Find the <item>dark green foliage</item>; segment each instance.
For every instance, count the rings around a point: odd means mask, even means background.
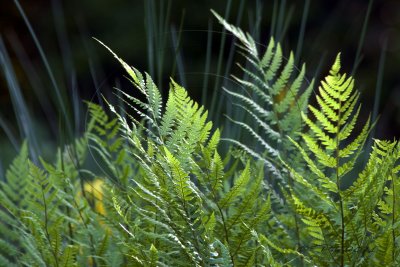
[[[246,114],[243,121],[231,118],[232,122],[253,136],[259,147],[241,140],[228,139],[235,144],[225,156],[219,150],[221,133],[208,119],[207,111],[189,97],[185,89],[172,80],[165,104],[157,87],[150,76],[130,67],[110,50],[126,71],[129,79],[136,89],[132,95],[117,89],[127,111],[108,103],[112,116],[96,104],[88,103],[90,118],[86,133],[72,144],[59,149],[53,162],[35,165],[30,159],[26,143],[22,146],[19,156],[13,162],[0,186],[0,266],[338,266],[396,266],[400,264],[399,236],[400,232],[400,196],[400,144],[396,141],[375,140],[367,164],[356,169],[373,123],[368,119],[359,133],[355,131],[360,110],[358,103],[359,94],[354,88],[354,79],[340,72],[340,54],[336,59],[328,75],[321,83],[316,100],[318,107],[307,104],[314,83],[304,87],[304,65],[298,75],[293,74],[293,54],[284,65],[280,46],[271,41],[263,56],[259,56],[254,40],[250,36],[219,18],[223,25],[239,39],[249,64],[244,70],[250,80],[236,79],[250,94],[226,91],[239,101],[237,108]],[[91,160],[97,161],[103,177],[97,175],[85,164]]]

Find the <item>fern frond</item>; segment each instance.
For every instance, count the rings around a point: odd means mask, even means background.
[[[221,208],[225,208],[237,197],[245,190],[246,186],[250,179],[250,163],[248,162],[245,169],[244,169],[239,178],[235,181],[234,185],[230,190],[230,191],[225,194],[223,198],[219,201],[219,205]]]
[[[390,265],[396,262],[393,235],[389,238],[387,225],[388,215],[393,213],[393,205],[383,200],[393,192],[386,186],[391,176],[388,171],[392,169],[396,161],[393,156],[393,151],[395,144],[376,141],[368,162],[364,169],[354,181],[347,181],[355,167],[372,126],[369,117],[358,135],[354,134],[361,107],[357,102],[360,94],[354,90],[354,79],[340,73],[340,53],[336,59],[328,75],[321,84],[317,98],[318,108],[309,105],[309,109],[315,118],[315,121],[304,113],[302,115],[311,132],[300,134],[307,146],[307,152],[297,141],[291,140],[300,152],[309,169],[316,178],[310,177],[306,171],[304,176],[288,166],[296,182],[306,188],[320,199],[326,201],[319,205],[302,196],[298,190],[293,190],[296,203],[302,202],[303,210],[312,209],[314,213],[326,216],[326,222],[332,223],[336,228],[315,228],[318,224],[318,220],[303,213],[303,221],[320,244],[323,240],[332,257],[328,262],[334,262],[340,260],[341,264],[360,264],[362,255],[367,250],[375,249],[380,262],[385,262]],[[379,261],[370,259],[362,262],[376,263]],[[351,186],[345,187],[346,182]],[[388,254],[392,254],[389,261]],[[318,186],[323,188],[322,193]]]
[[[232,77],[244,91],[238,92],[231,89],[223,88],[226,93],[236,101],[235,105],[243,112],[240,119],[227,115],[228,120],[237,128],[239,133],[243,133],[243,138],[223,138],[238,147],[253,157],[263,162],[265,166],[265,172],[271,193],[281,204],[285,202],[283,196],[289,185],[293,183],[292,179],[283,169],[280,158],[290,161],[293,165],[299,165],[299,157],[292,142],[288,141],[287,136],[298,141],[298,133],[303,125],[301,111],[306,111],[308,99],[313,89],[313,80],[308,86],[305,77],[306,69],[304,63],[298,72],[294,64],[294,56],[291,52],[288,59],[284,60],[283,52],[280,44],[271,38],[265,50],[260,52],[254,40],[249,33],[244,33],[241,29],[230,24],[213,11],[215,16],[225,29],[234,35],[239,41],[240,54],[245,58],[248,64],[244,67],[238,64],[243,73],[245,78]],[[282,206],[286,211],[295,217],[294,207]],[[295,226],[296,232],[300,229]]]
[[[250,77],[249,81],[235,77],[233,78],[250,91],[250,95],[255,95],[260,97],[267,105],[258,102],[258,98],[247,97],[241,94],[225,89],[228,94],[236,98],[252,113],[262,115],[261,119],[267,120],[270,126],[274,125],[274,131],[278,132],[279,136],[266,136],[264,141],[277,147],[277,141],[282,142],[286,135],[298,130],[301,125],[300,111],[305,111],[305,105],[297,106],[296,102],[302,99],[302,102],[306,102],[313,87],[309,87],[302,93],[300,93],[301,88],[304,87],[305,66],[303,65],[298,75],[293,75],[294,65],[294,56],[291,52],[288,60],[284,65],[282,50],[280,44],[271,39],[262,57],[260,55],[254,41],[250,34],[244,33],[241,29],[230,24],[213,11],[212,12],[225,29],[232,33],[243,45],[242,47],[243,55],[251,65],[252,69],[241,67],[244,73]],[[291,144],[287,143],[288,147],[278,147],[284,151],[291,150]],[[259,125],[256,119],[256,125]],[[298,138],[293,135],[292,138]],[[293,126],[297,126],[295,130]]]

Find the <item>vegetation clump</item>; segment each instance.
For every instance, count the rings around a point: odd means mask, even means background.
[[[365,166],[358,167],[369,134],[374,124],[369,118],[359,132],[355,132],[361,108],[354,78],[341,72],[340,53],[336,58],[326,78],[320,82],[315,104],[309,104],[315,82],[305,82],[305,64],[296,75],[292,52],[285,64],[280,45],[272,39],[261,54],[252,37],[215,14],[223,26],[238,39],[247,63],[242,69],[247,78],[234,78],[245,91],[224,90],[238,102],[234,106],[247,116],[227,119],[252,137],[245,141],[221,137],[221,130],[209,120],[207,110],[192,99],[184,88],[171,79],[166,102],[149,74],[131,67],[110,50],[125,70],[136,91],[132,95],[116,89],[127,111],[107,102],[109,112],[95,103],[86,103],[91,117],[86,131],[81,138],[57,151],[54,162],[33,163],[30,158],[26,141],[8,170],[4,181],[0,181],[0,266],[338,266],[398,266],[400,262],[400,193],[400,145],[398,141],[375,140]],[[83,166],[92,156],[102,167],[103,175],[99,176]],[[226,153],[220,148],[221,139],[231,145]]]

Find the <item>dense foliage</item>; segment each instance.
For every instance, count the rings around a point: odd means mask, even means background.
[[[59,149],[54,161],[37,164],[30,160],[26,142],[10,167],[0,188],[0,266],[312,266],[398,266],[400,262],[400,197],[397,193],[400,186],[400,144],[396,141],[375,140],[366,165],[360,159],[373,123],[367,120],[359,133],[355,132],[360,109],[354,79],[341,72],[340,53],[336,58],[328,75],[320,84],[316,98],[317,106],[308,104],[314,84],[305,82],[305,65],[296,75],[292,53],[284,65],[280,45],[272,39],[264,52],[260,53],[253,38],[216,15],[224,26],[239,39],[247,64],[243,69],[246,78],[235,78],[244,91],[225,91],[237,101],[236,108],[242,110],[245,116],[230,119],[232,123],[244,129],[254,140],[223,139],[232,145],[226,154],[219,149],[221,139],[220,129],[210,121],[206,110],[190,98],[184,88],[171,79],[166,104],[150,76],[131,67],[110,51],[122,65],[136,90],[132,95],[117,89],[123,106],[108,105],[111,115],[97,104],[88,103],[90,118],[86,133],[72,144]],[[102,168],[101,176],[86,168],[85,162],[94,158]]]

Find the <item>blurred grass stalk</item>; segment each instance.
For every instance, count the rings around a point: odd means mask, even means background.
[[[33,119],[30,115],[25,101],[23,96],[9,56],[2,38],[0,36],[0,64],[7,83],[12,103],[14,110],[19,131],[22,138],[27,139],[30,145],[31,155],[34,162],[38,163],[38,157],[41,153],[38,147],[37,140],[33,130],[34,128],[32,124]],[[11,135],[12,130],[7,126],[3,120],[2,121],[1,125],[12,143],[16,149],[19,147],[16,140],[12,133]]]

